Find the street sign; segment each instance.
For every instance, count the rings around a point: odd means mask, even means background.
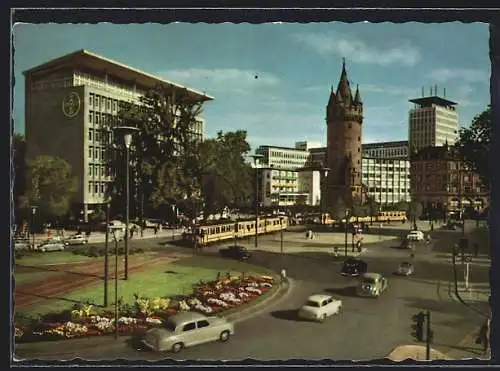
[[[465,256],[463,260],[465,261],[463,262],[470,263],[472,261],[472,257],[470,256]]]

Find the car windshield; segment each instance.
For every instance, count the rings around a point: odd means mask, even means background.
[[[166,321],[165,323],[164,321],[164,328],[169,331],[174,332],[176,328],[176,327],[175,323],[174,323],[170,321]]]
[[[375,284],[376,283],[376,279],[370,277],[367,277],[363,278],[363,283],[371,284]]]
[[[408,262],[403,262],[402,264],[401,262],[401,267],[408,267],[412,265]]]
[[[320,303],[315,301],[309,300],[306,302],[306,306],[313,307],[320,307]]]

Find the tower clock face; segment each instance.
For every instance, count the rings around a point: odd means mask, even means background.
[[[64,115],[69,118],[73,118],[78,115],[79,112],[81,107],[81,100],[77,92],[71,92],[63,99],[62,104],[62,110]]]

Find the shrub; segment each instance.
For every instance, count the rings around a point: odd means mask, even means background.
[[[45,314],[41,317],[42,322],[46,323],[49,322],[66,322],[71,320],[72,318],[72,311],[68,309],[60,312],[52,312]]]
[[[24,252],[17,250],[15,252],[15,260],[19,260],[22,259],[25,254]]]
[[[99,255],[99,248],[96,246],[90,246],[88,250],[88,256],[91,257],[98,257]]]

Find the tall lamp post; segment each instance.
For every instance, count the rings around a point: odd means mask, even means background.
[[[107,200],[106,205],[106,221],[105,244],[105,248],[104,271],[104,307],[108,307],[108,298],[109,296],[108,291],[109,269],[109,240],[110,206],[110,200]]]
[[[136,127],[124,126],[119,126],[114,128],[115,133],[123,136],[123,141],[125,149],[126,158],[125,163],[126,161],[125,171],[126,169],[125,180],[125,198],[126,196],[125,205],[125,222],[126,226],[124,242],[125,242],[125,260],[124,279],[127,280],[128,278],[128,253],[129,255],[128,246],[129,224],[129,209],[130,187],[129,180],[130,154],[129,154],[132,141],[133,134],[139,131]]]
[[[330,170],[330,168],[325,167],[321,169],[323,174],[322,180],[321,199],[320,198],[322,216],[323,220],[323,224],[327,225],[326,224],[326,216],[323,215],[326,214],[327,210],[327,177]]]
[[[255,154],[250,156],[254,159],[255,171],[255,214],[256,212],[255,221],[255,248],[259,247],[258,246],[258,232],[259,212],[259,188],[258,179],[259,181],[258,174],[259,176],[258,169],[259,160],[264,156],[259,154]]]
[[[345,212],[345,257],[347,257],[348,253],[347,254],[348,242],[348,225],[349,209],[346,209]]]
[[[32,249],[35,250],[35,221],[37,209],[39,207],[35,206],[31,206],[32,215],[31,222],[32,243]]]

